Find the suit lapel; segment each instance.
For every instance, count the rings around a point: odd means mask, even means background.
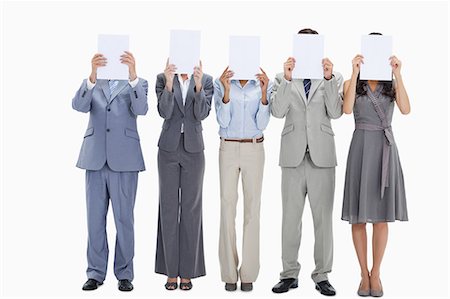
[[[195,95],[193,94],[195,93],[194,90],[195,83],[193,75],[191,75],[191,78],[187,94],[185,105],[185,109],[187,109],[193,101]],[[203,85],[203,82],[202,83]]]
[[[109,102],[112,102],[123,89],[127,86],[128,82],[127,80],[120,80],[117,86],[111,95]],[[109,86],[108,87],[109,89]]]
[[[108,80],[98,80],[98,83],[102,90],[106,100],[108,102],[110,98],[110,91],[109,87]]]
[[[183,115],[184,115],[185,108],[183,104],[183,101],[181,89],[179,79],[178,81],[178,76],[175,76],[174,81],[173,90],[174,88],[174,96],[179,108]]]
[[[299,93],[301,97],[301,102],[306,105],[307,100],[304,88],[303,81],[302,79],[293,79],[291,80],[296,80],[292,82]]]
[[[317,89],[322,82],[322,80],[320,79],[315,79],[311,80],[311,85],[308,97],[309,98],[308,103],[311,101],[314,94]]]

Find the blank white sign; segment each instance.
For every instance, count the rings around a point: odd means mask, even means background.
[[[293,38],[293,56],[296,61],[295,67],[293,71],[293,78],[310,79],[323,79],[323,72],[322,61],[324,57],[324,36],[315,34],[296,34]]]
[[[125,80],[129,80],[129,70],[127,65],[120,62],[120,56],[124,54],[124,52],[129,50],[129,35],[98,35],[98,52],[102,54],[107,58],[107,62],[106,66],[97,68],[97,78],[100,79]]]
[[[200,41],[201,33],[200,31],[182,30],[171,30],[170,35],[170,54],[169,61],[177,67],[177,74],[192,74],[194,67],[199,65],[200,55]]]
[[[244,80],[248,80],[255,79],[256,74],[260,73],[259,67],[260,65],[260,38],[257,36],[230,36],[229,47],[229,69],[233,71],[234,73],[233,79]]]
[[[360,73],[360,80],[373,80],[392,81],[392,67],[391,69],[389,58],[392,54],[393,44],[391,36],[369,35],[364,35],[361,40],[361,53],[364,57],[364,62],[361,66]]]

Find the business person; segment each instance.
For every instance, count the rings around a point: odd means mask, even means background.
[[[260,265],[259,262],[260,207],[264,165],[264,140],[263,131],[267,126],[270,117],[269,98],[272,86],[265,72],[261,68],[261,73],[255,75],[255,79],[247,80],[239,80],[231,79],[235,74],[227,67],[220,78],[216,79],[214,85],[214,95],[217,120],[220,126],[219,133],[221,139],[220,144],[219,159],[221,208],[219,244],[219,255],[221,271],[221,277],[227,291],[235,291],[237,287],[237,281],[240,276],[242,291],[251,291],[258,275]],[[241,174],[244,198],[244,221],[242,251],[242,263],[238,270],[239,259],[236,246],[236,234],[235,227],[236,207],[238,199],[238,181]]]
[[[282,254],[283,270],[280,275],[280,282],[273,287],[272,291],[276,293],[282,293],[298,286],[298,278],[300,267],[298,260],[298,252],[301,240],[302,216],[306,195],[308,195],[313,217],[315,238],[314,257],[316,266],[311,276],[320,294],[332,296],[337,293],[329,282],[327,273],[331,272],[333,255],[332,216],[335,182],[335,166],[337,165],[333,130],[329,119],[338,119],[342,114],[342,99],[339,92],[343,79],[339,73],[333,73],[333,65],[328,58],[322,59],[324,79],[298,79],[292,78],[292,72],[295,67],[296,61],[291,56],[284,64],[284,73],[277,74],[271,98],[271,111],[273,116],[286,119],[284,128],[281,134],[280,165],[282,169]],[[301,29],[298,34],[317,34],[316,30],[308,29]]]
[[[202,190],[205,165],[204,150],[201,121],[209,115],[213,93],[213,84],[212,77],[203,73],[201,64],[193,69],[193,74],[178,74],[176,66],[167,62],[165,71],[157,76],[156,91],[158,102],[158,111],[164,122],[159,141],[158,162],[160,196],[159,201],[159,212],[157,246],[155,272],[168,276],[165,286],[167,290],[175,290],[178,286],[178,277],[180,277],[180,289],[189,291],[192,287],[191,279],[205,275],[205,268],[203,246],[202,217]]]
[[[364,57],[358,54],[352,61],[353,72],[351,78],[344,83],[344,100],[343,109],[346,114],[354,113],[355,129],[348,154],[342,213],[342,219],[352,224],[352,235],[354,244],[361,270],[361,280],[357,293],[361,296],[381,297],[383,293],[380,277],[380,267],[387,243],[388,233],[388,223],[397,220],[408,221],[404,181],[398,152],[391,125],[395,102],[402,114],[408,114],[410,110],[410,102],[402,78],[401,72],[402,62],[395,56],[390,57],[390,63],[395,81],[359,80],[360,65],[364,62]],[[366,223],[373,223],[373,237],[372,241],[373,259],[373,266],[369,273],[367,258],[367,242]],[[376,36],[380,33],[371,33]]]
[[[101,54],[95,54],[91,61],[92,69],[89,78],[84,80],[72,101],[72,105],[75,110],[85,113],[89,112],[89,121],[78,160],[77,167],[86,169],[86,200],[87,206],[88,240],[87,256],[88,264],[87,273],[88,281],[83,285],[82,290],[93,290],[103,283],[106,275],[109,251],[106,230],[106,221],[109,202],[111,200],[117,233],[116,240],[114,266],[114,272],[118,281],[118,288],[122,291],[129,291],[133,289],[132,281],[134,276],[133,269],[134,245],[134,218],[133,214],[138,180],[138,172],[145,169],[137,128],[136,119],[138,115],[145,115],[148,109],[147,98],[148,84],[146,80],[137,77],[134,56],[129,52],[125,52],[121,57],[121,62],[129,66],[129,80],[97,80],[97,69],[107,64],[106,58]]]

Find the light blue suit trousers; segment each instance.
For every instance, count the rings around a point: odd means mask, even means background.
[[[106,278],[109,251],[108,246],[106,228],[107,213],[109,205],[109,201],[111,200],[115,224],[117,232],[116,237],[115,255],[114,264],[114,273],[118,280],[124,279],[133,280],[134,234],[134,213],[133,215],[138,178],[138,171],[123,172],[125,171],[118,172],[111,170],[107,163],[101,170],[86,170],[86,192],[88,223],[88,242],[87,257],[88,261],[87,276],[101,282]]]

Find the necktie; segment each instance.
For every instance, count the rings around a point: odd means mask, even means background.
[[[118,80],[109,80],[110,95],[112,95],[117,86],[119,82]]]
[[[305,91],[306,99],[308,100],[309,93],[311,84],[311,80],[309,79],[304,79],[303,82]],[[306,149],[306,153],[309,153],[309,146],[307,143]]]
[[[311,83],[311,80],[309,79],[304,79],[303,82],[305,91],[306,99],[308,99]]]

